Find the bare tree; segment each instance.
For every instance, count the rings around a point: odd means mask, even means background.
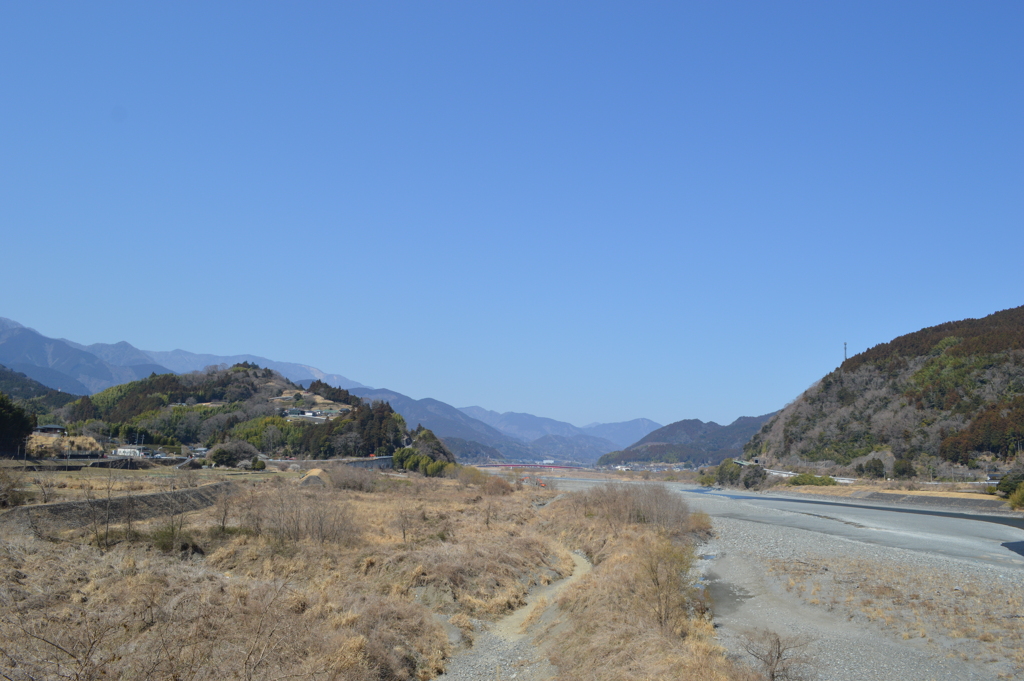
[[[403,500],[399,506],[396,514],[395,523],[401,531],[403,544],[407,541],[407,534],[413,523],[415,514],[409,503]]]
[[[220,530],[222,533],[226,532],[227,523],[233,507],[231,491],[224,488],[217,496],[215,504],[216,512],[216,516],[219,522]]]
[[[42,503],[47,503],[52,500],[56,483],[52,476],[47,474],[42,474],[32,478],[32,482],[39,487],[42,498]]]
[[[280,429],[275,426],[269,426],[264,430],[262,439],[263,443],[263,451],[266,453],[273,453],[281,441],[283,437]]]
[[[771,630],[763,629],[748,633],[743,644],[744,648],[757,662],[761,673],[767,681],[802,681],[808,678],[811,671],[812,659],[803,650],[812,643],[813,639],[801,636],[782,636]]]
[[[638,591],[654,616],[660,628],[667,632],[675,632],[683,626],[688,616],[689,598],[693,582],[690,574],[694,559],[694,552],[691,546],[681,547],[664,538],[657,538],[643,544],[637,555],[639,566],[637,573],[638,581]]]

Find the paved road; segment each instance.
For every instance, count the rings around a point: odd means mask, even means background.
[[[824,500],[710,491],[695,486],[670,483],[666,485],[687,496],[709,495],[729,500],[729,504],[716,504],[713,516],[792,527],[875,545],[895,547],[956,558],[1011,569],[1024,569],[1024,518],[967,514],[928,509],[836,502]],[[556,482],[561,490],[579,489],[602,483],[593,480],[575,479],[561,479]]]

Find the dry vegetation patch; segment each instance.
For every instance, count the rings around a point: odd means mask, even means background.
[[[1024,620],[1021,616],[1024,594],[993,579],[965,573],[952,576],[948,570],[910,567],[904,564],[895,566],[883,561],[822,556],[810,556],[800,561],[767,560],[770,571],[784,578],[787,590],[798,595],[811,604],[847,613],[850,619],[862,619],[893,631],[904,639],[919,638],[931,641],[955,642],[959,656],[992,662],[1005,661],[1019,672],[1024,672]]]
[[[23,537],[0,541],[0,675],[12,680],[43,679],[429,679],[441,672],[452,650],[435,613],[445,613],[471,644],[475,620],[497,620],[523,605],[530,589],[570,575],[575,565],[569,548],[585,553],[597,567],[561,593],[558,616],[548,624],[545,639],[563,679],[743,679],[753,673],[729,662],[714,641],[707,605],[693,580],[694,543],[711,531],[707,516],[689,513],[684,500],[660,486],[611,486],[557,497],[548,489],[493,483],[488,475],[446,480],[330,469],[331,487],[302,487],[283,475],[243,478],[235,494],[221,494],[209,509],[107,526],[101,534],[92,526],[55,532],[46,539]],[[165,472],[104,471],[105,476],[65,478],[86,496],[149,486],[168,489]]]
[[[553,660],[559,667],[561,679],[754,679],[754,673],[729,661],[716,642],[704,593],[695,586],[693,570],[694,543],[711,528],[705,515],[690,514],[682,498],[657,485],[610,485],[569,495],[546,508],[543,515],[549,526],[567,544],[585,552],[594,564],[594,570],[560,595],[559,602],[563,615],[547,634]]]
[[[253,678],[368,679],[426,679],[439,674],[450,651],[447,637],[431,610],[489,619],[520,605],[529,587],[571,572],[571,556],[530,526],[536,515],[533,503],[552,495],[544,490],[485,496],[481,485],[442,480],[401,479],[363,472],[334,475],[338,488],[303,488],[282,477],[262,478],[269,483],[244,484],[238,494],[224,494],[207,510],[135,522],[131,527],[115,522],[100,535],[91,527],[53,533],[48,540],[28,537],[0,541],[0,674],[9,679],[109,678],[198,679]],[[138,484],[166,489],[166,477],[147,477],[148,472],[104,471],[104,476],[65,478],[84,494],[113,494]]]

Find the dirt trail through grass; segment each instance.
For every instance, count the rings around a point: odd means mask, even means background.
[[[555,678],[557,670],[548,662],[544,653],[534,640],[544,627],[554,619],[557,608],[555,601],[561,592],[591,571],[591,564],[580,555],[573,553],[574,570],[571,576],[531,590],[528,596],[528,604],[476,633],[472,647],[451,660],[446,672],[438,678],[453,681],[485,679],[489,680],[546,681]]]

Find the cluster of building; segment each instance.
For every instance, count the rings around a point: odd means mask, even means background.
[[[348,412],[351,408],[335,409],[321,409],[310,410],[294,408],[283,409],[281,414],[287,421],[299,420],[320,423],[330,420]]]

